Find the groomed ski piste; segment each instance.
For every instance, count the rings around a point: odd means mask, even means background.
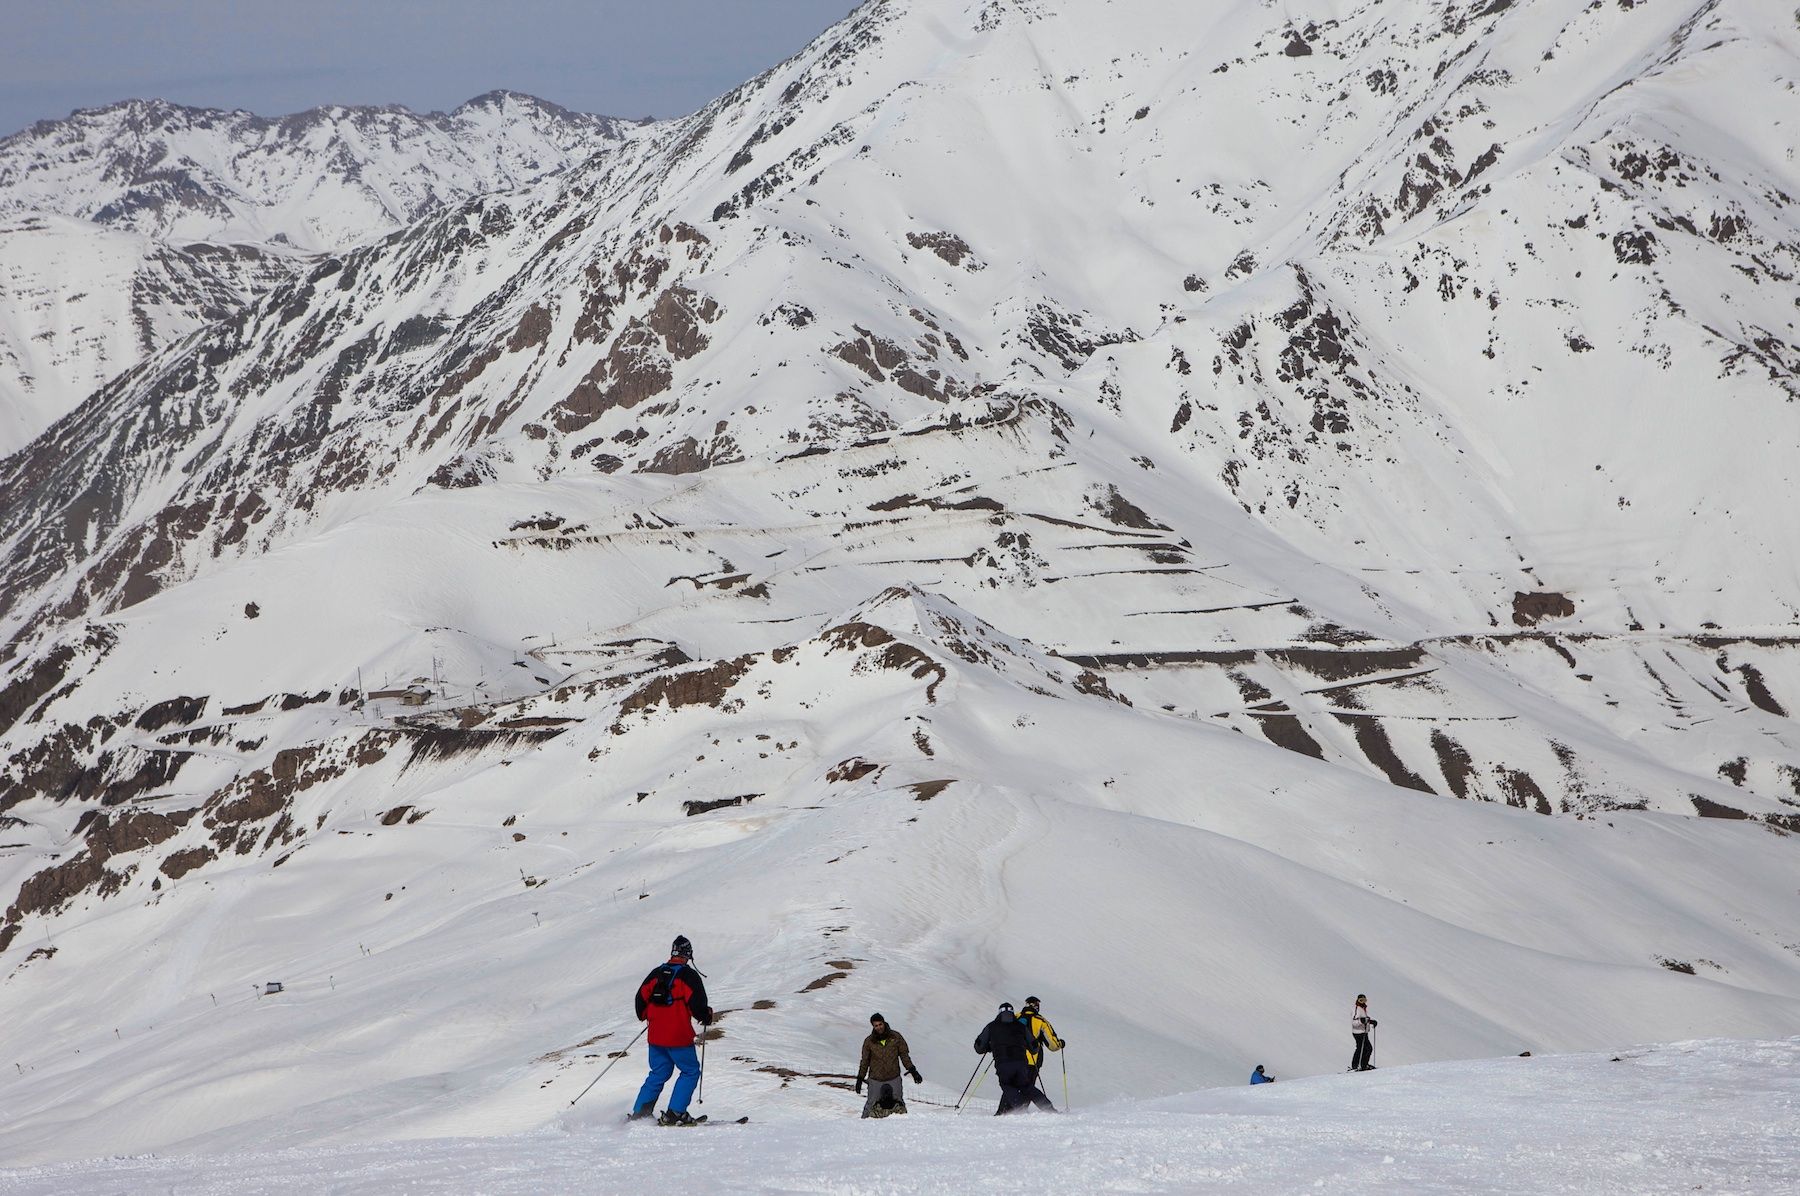
[[[578,1106],[552,1128],[509,1137],[427,1139],[224,1155],[123,1157],[0,1172],[0,1191],[20,1194],[177,1192],[189,1196],[261,1193],[535,1193],[645,1191],[678,1176],[683,1189],[745,1193],[962,1191],[1042,1193],[1252,1191],[1271,1193],[1792,1193],[1800,1183],[1800,1038],[1774,1041],[1702,1040],[1600,1053],[1418,1065],[1360,1075],[1318,1076],[1263,1086],[1205,1090],[1155,1101],[1110,1103],[1062,1117],[1031,1113],[995,1120],[985,1095],[962,1113],[916,1104],[908,1117],[858,1122],[848,1097],[834,1114],[816,1102],[760,1101],[752,1124],[688,1132],[624,1125],[602,1104]],[[745,1094],[725,1083],[708,1105],[734,1111]],[[927,1084],[924,1099],[954,1100],[941,1085]]]

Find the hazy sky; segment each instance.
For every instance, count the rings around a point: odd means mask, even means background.
[[[401,103],[416,110],[446,109],[493,88],[512,88],[579,110],[625,117],[681,115],[792,54],[855,6],[855,0],[0,0],[0,137],[40,120],[129,98],[154,97],[192,105],[246,108],[264,115],[280,115],[328,103],[361,104]]]

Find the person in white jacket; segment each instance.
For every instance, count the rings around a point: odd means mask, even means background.
[[[1367,995],[1358,994],[1353,1011],[1352,1026],[1353,1038],[1355,1043],[1350,1071],[1362,1071],[1375,1070],[1371,1063],[1372,1049],[1371,1032],[1378,1023],[1369,1014]]]

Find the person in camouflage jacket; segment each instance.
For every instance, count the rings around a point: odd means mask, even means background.
[[[876,1013],[870,1016],[871,1032],[863,1042],[855,1089],[860,1095],[866,1079],[870,1088],[862,1114],[864,1118],[907,1112],[903,1097],[902,1067],[917,1084],[923,1078],[913,1064],[905,1038],[887,1024],[882,1014]]]

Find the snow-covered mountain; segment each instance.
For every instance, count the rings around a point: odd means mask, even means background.
[[[86,221],[33,211],[0,217],[0,455],[23,446],[105,381],[156,350],[229,315],[293,274],[295,256],[251,245],[171,244],[137,233],[105,229]]]
[[[1800,170],[1783,105],[1800,41],[1786,9],[1753,1],[1565,7],[1450,2],[1172,5],[1145,0],[876,0],[764,77],[529,188],[478,196],[312,266],[253,305],[132,368],[0,467],[1,697],[2,1038],[27,1059],[9,1142],[19,1156],[525,1129],[631,1031],[624,995],[677,930],[694,937],[727,1016],[712,1066],[743,1101],[825,1101],[870,1007],[902,1020],[929,1076],[954,1080],[993,1001],[1035,990],[1080,1045],[1095,1096],[1233,1082],[1255,1060],[1287,1074],[1341,1066],[1350,993],[1372,993],[1392,1062],[1708,1035],[1773,1036],[1800,1012],[1795,866],[1800,808],[1794,494]],[[637,1080],[622,1066],[590,1098],[619,1104]],[[284,1001],[238,999],[277,978]]]
[[[633,135],[637,123],[576,112],[516,91],[493,91],[446,112],[416,113],[404,107],[324,107],[277,118],[149,100],[131,100],[37,124],[0,141],[0,211],[33,210],[59,213],[177,243],[286,245],[303,252],[342,252],[474,195],[515,188],[580,161]]]
[[[123,369],[310,267],[321,252],[342,252],[477,194],[512,189],[612,148],[637,132],[639,124],[574,112],[520,93],[495,90],[446,113],[416,114],[404,108],[329,107],[277,119],[137,99],[44,122],[0,141],[0,456],[16,449]]]

